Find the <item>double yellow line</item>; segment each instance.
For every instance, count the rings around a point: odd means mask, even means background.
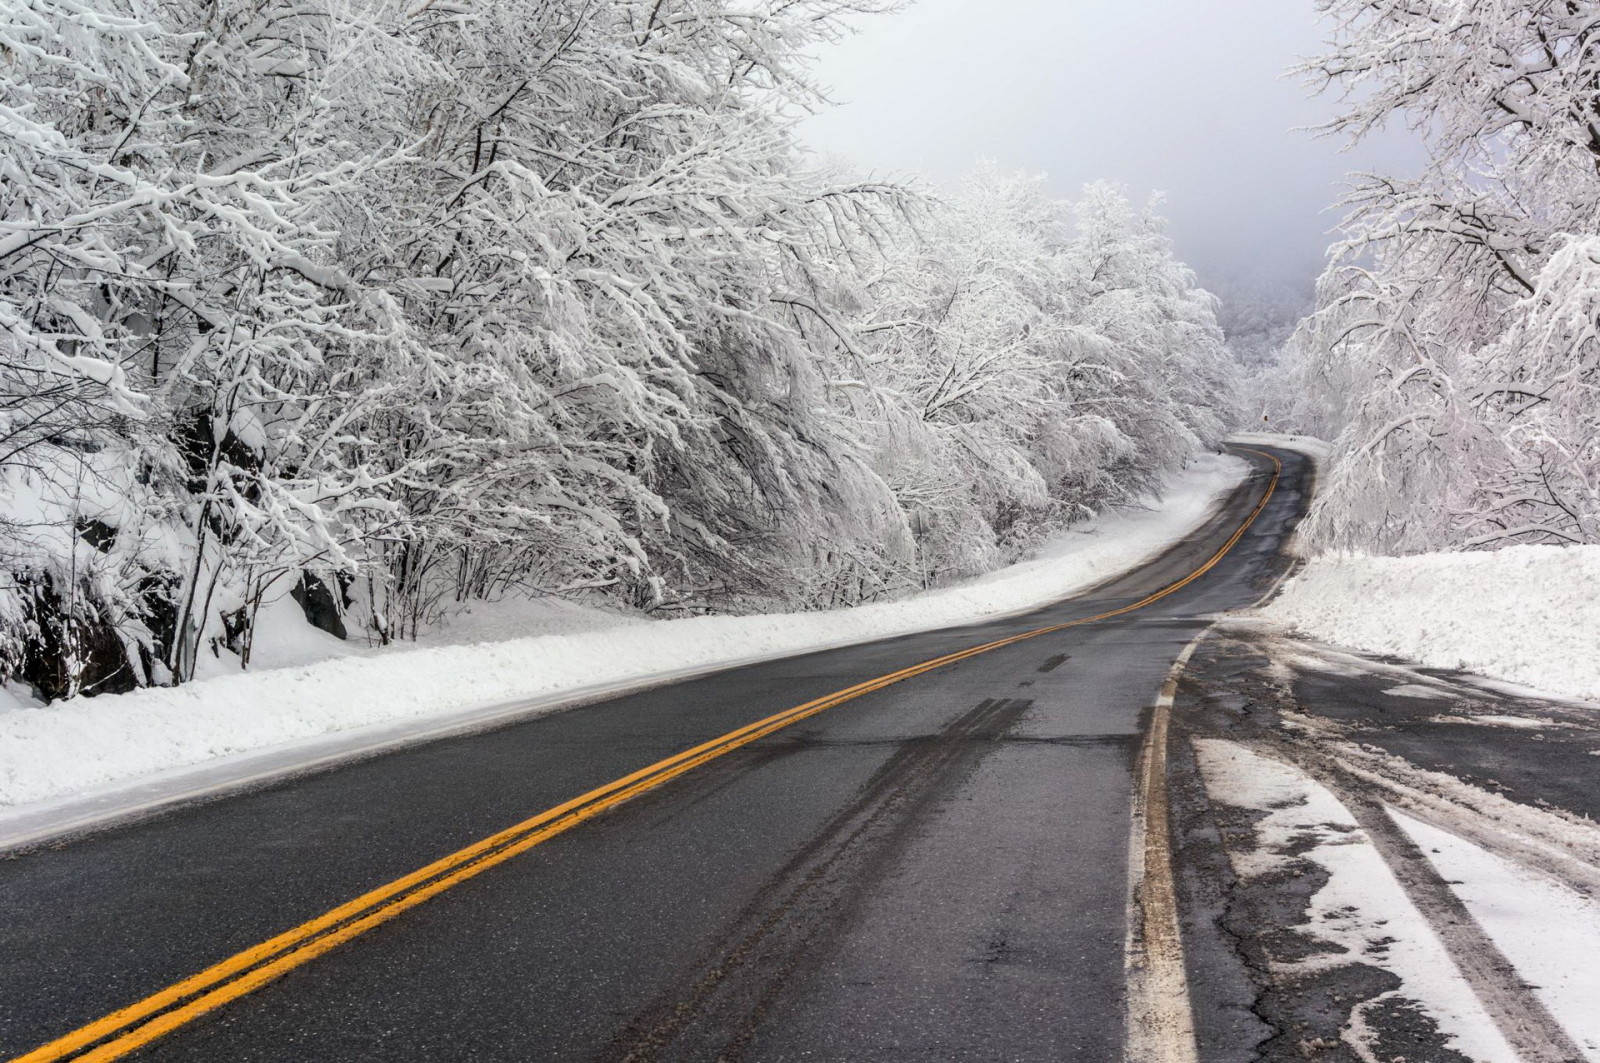
[[[741,747],[840,704],[913,677],[1017,642],[1133,612],[1176,592],[1208,572],[1235,546],[1269,502],[1281,476],[1281,462],[1266,452],[1249,451],[1270,459],[1275,469],[1266,491],[1247,519],[1212,557],[1184,578],[1132,604],[1093,616],[1032,630],[929,660],[858,684],[759,720],[616,780],[497,833],[352,900],[267,941],[240,952],[192,976],[14,1059],[11,1063],[98,1063],[118,1059],[204,1014],[245,995],[437,895],[560,834],[609,809]]]

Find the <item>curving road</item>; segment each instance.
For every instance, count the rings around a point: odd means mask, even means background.
[[[279,1060],[1116,1060],[1125,1044],[1130,830],[1139,754],[1152,704],[1174,659],[1214,613],[1253,604],[1284,571],[1280,546],[1302,512],[1309,469],[1299,454],[1248,451],[1255,472],[1197,534],[1135,572],[1035,614],[748,666],[461,738],[449,739],[185,809],[58,847],[0,859],[0,1059]],[[1259,507],[1247,531],[1212,568],[1199,572]]]

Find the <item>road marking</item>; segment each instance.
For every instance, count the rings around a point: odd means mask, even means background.
[[[1184,647],[1169,670],[1156,701],[1141,752],[1139,785],[1135,793],[1130,839],[1130,903],[1126,951],[1128,971],[1127,1034],[1124,1056],[1127,1063],[1198,1063],[1199,1055],[1187,978],[1173,864],[1167,773],[1170,717],[1180,678],[1196,649],[1214,627],[1209,624]],[[1282,576],[1260,600],[1265,602],[1283,581]],[[1281,462],[1270,454],[1251,450],[1270,459],[1281,473]]]
[[[1209,625],[1185,646],[1170,669],[1154,706],[1140,761],[1140,780],[1135,795],[1130,844],[1130,913],[1128,923],[1127,964],[1129,973],[1127,1039],[1124,1057],[1127,1063],[1198,1063],[1198,1052],[1188,987],[1172,860],[1167,774],[1169,721],[1179,679],[1194,650],[1211,630]]]
[[[1133,612],[1175,593],[1210,571],[1232,550],[1271,500],[1281,475],[1281,461],[1265,452],[1240,447],[1273,461],[1274,471],[1263,496],[1247,518],[1214,555],[1182,579],[1130,605],[1085,618],[1027,631],[901,669],[772,715],[639,770],[539,814],[358,897],[265,942],[238,953],[190,977],[16,1058],[10,1063],[98,1063],[118,1059],[206,1013],[247,994],[290,971],[439,894],[611,808],[732,751],[842,703],[924,673],[1019,642]]]

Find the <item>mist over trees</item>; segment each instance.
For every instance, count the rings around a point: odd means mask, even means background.
[[[1286,278],[1251,274],[1207,278],[1206,286],[1219,300],[1217,319],[1233,355],[1240,364],[1252,370],[1271,365],[1279,359],[1300,322],[1314,309],[1314,290],[1309,281],[1302,284]],[[1253,404],[1246,399],[1246,409]]]
[[[452,603],[510,593],[575,594],[663,613],[850,604],[985,571],[1094,508],[1134,499],[1219,436],[1231,418],[1232,371],[1209,299],[1173,256],[1157,217],[1102,185],[1070,204],[1049,200],[1036,180],[984,171],[946,197],[806,171],[792,137],[793,114],[817,101],[801,57],[869,4],[851,2],[316,0],[293,4],[187,0],[0,0],[0,674],[52,698],[188,680],[204,655],[247,664],[260,605],[291,590],[322,627],[383,642],[414,636]]]
[[[1319,5],[1337,29],[1333,51],[1303,69],[1317,86],[1348,91],[1331,133],[1359,139],[1386,122],[1405,123],[1429,145],[1428,165],[1413,179],[1367,174],[1349,194],[1346,238],[1319,284],[1317,313],[1301,327],[1266,393],[1277,397],[1272,420],[1336,440],[1335,459],[1309,529],[1323,544],[1395,552],[1600,541],[1600,148],[1600,6],[1588,0],[1491,0],[1470,4],[1430,0],[1325,0]]]

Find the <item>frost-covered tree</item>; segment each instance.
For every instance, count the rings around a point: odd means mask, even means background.
[[[1282,278],[1247,272],[1241,272],[1224,278],[1208,278],[1208,286],[1220,301],[1218,319],[1235,360],[1253,372],[1276,363],[1299,323],[1313,308],[1313,291],[1310,283],[1296,284]]]
[[[820,381],[813,352],[790,322],[789,277],[808,258],[828,252],[839,204],[895,198],[892,189],[823,187],[798,170],[783,105],[811,98],[795,67],[800,49],[838,32],[837,17],[852,5],[824,1],[748,7],[682,3],[593,4],[529,0],[486,6],[469,20],[440,18],[414,30],[413,38],[447,73],[410,105],[419,143],[364,254],[361,276],[399,301],[424,344],[464,371],[385,419],[383,449],[424,456],[429,469],[396,492],[412,523],[382,540],[382,576],[370,603],[376,628],[414,630],[440,593],[463,595],[523,581],[560,592],[604,588],[639,606],[703,608],[722,597],[754,590],[791,534],[812,520],[838,486],[841,443],[818,416]]]
[[[13,586],[5,603],[12,670],[64,659],[47,628],[70,614],[127,652],[96,654],[120,684],[188,678],[201,654],[224,644],[247,659],[254,611],[265,595],[320,571],[323,584],[365,590],[361,607],[379,638],[414,632],[436,599],[524,581],[554,590],[607,587],[641,604],[711,597],[764,571],[761,563],[838,489],[839,443],[814,414],[819,377],[781,299],[796,262],[834,241],[848,201],[884,198],[883,189],[825,189],[797,173],[782,110],[810,93],[795,64],[800,49],[836,33],[848,3],[443,4],[319,0],[295,5],[139,0],[90,5],[51,1],[5,6],[6,172],[0,262],[12,438]],[[71,694],[79,678],[42,685]]]
[[[1039,178],[1002,176],[986,166],[947,199],[933,201],[854,293],[856,342],[837,345],[832,391],[870,453],[873,469],[892,492],[904,521],[904,535],[886,538],[876,558],[851,557],[852,570],[869,569],[866,584],[908,577],[921,587],[980,571],[1015,558],[1043,535],[1106,505],[1129,502],[1157,486],[1201,445],[1215,441],[1230,416],[1233,381],[1210,299],[1175,259],[1153,213],[1134,211],[1116,188],[1092,185],[1076,205],[1049,200]]]
[[[793,141],[794,114],[817,101],[802,59],[871,3],[851,0],[496,0],[252,0],[0,0],[0,630],[0,679],[22,678],[50,697],[185,680],[221,664],[249,665],[261,606],[292,591],[319,624],[382,641],[415,636],[453,602],[515,592],[583,595],[658,611],[848,604],[977,572],[1012,557],[1077,513],[1138,497],[1219,429],[1229,390],[1209,300],[1173,259],[1156,219],[1100,188],[1074,208],[1047,200],[1037,182],[982,174],[948,204],[881,184],[839,181],[804,169]]]
[[[85,418],[70,406],[46,414],[36,444],[16,453],[7,485],[14,498],[41,501],[15,541],[48,544],[15,564],[13,649],[32,640],[41,667],[79,666],[56,650],[50,628],[64,624],[122,642],[123,661],[100,647],[87,671],[112,686],[189,677],[213,640],[247,658],[254,610],[271,585],[299,579],[304,566],[354,567],[361,512],[393,513],[383,483],[398,474],[393,462],[375,465],[359,444],[365,417],[393,403],[416,370],[416,346],[388,294],[353,280],[341,266],[339,245],[350,219],[407,149],[403,129],[381,120],[386,87],[426,78],[429,62],[391,30],[399,11],[383,3],[242,4],[157,0],[85,4],[43,0],[3,5],[6,97],[25,105],[4,110],[5,200],[0,205],[0,311],[21,373],[71,371],[75,403],[115,407],[115,418]],[[35,529],[94,529],[94,535],[40,536]],[[12,387],[38,404],[39,388],[24,378]]]
[[[1592,542],[1600,538],[1600,357],[1595,336],[1600,250],[1599,6],[1586,0],[1492,0],[1470,4],[1433,0],[1326,0],[1321,6],[1335,25],[1334,51],[1305,68],[1316,84],[1347,89],[1343,111],[1329,129],[1356,139],[1388,121],[1405,122],[1430,145],[1428,164],[1414,179],[1368,176],[1350,192],[1347,237],[1319,288],[1319,310],[1295,338],[1295,374],[1304,399],[1291,418],[1339,435],[1335,466],[1312,528],[1326,543],[1401,551],[1532,543]]]

